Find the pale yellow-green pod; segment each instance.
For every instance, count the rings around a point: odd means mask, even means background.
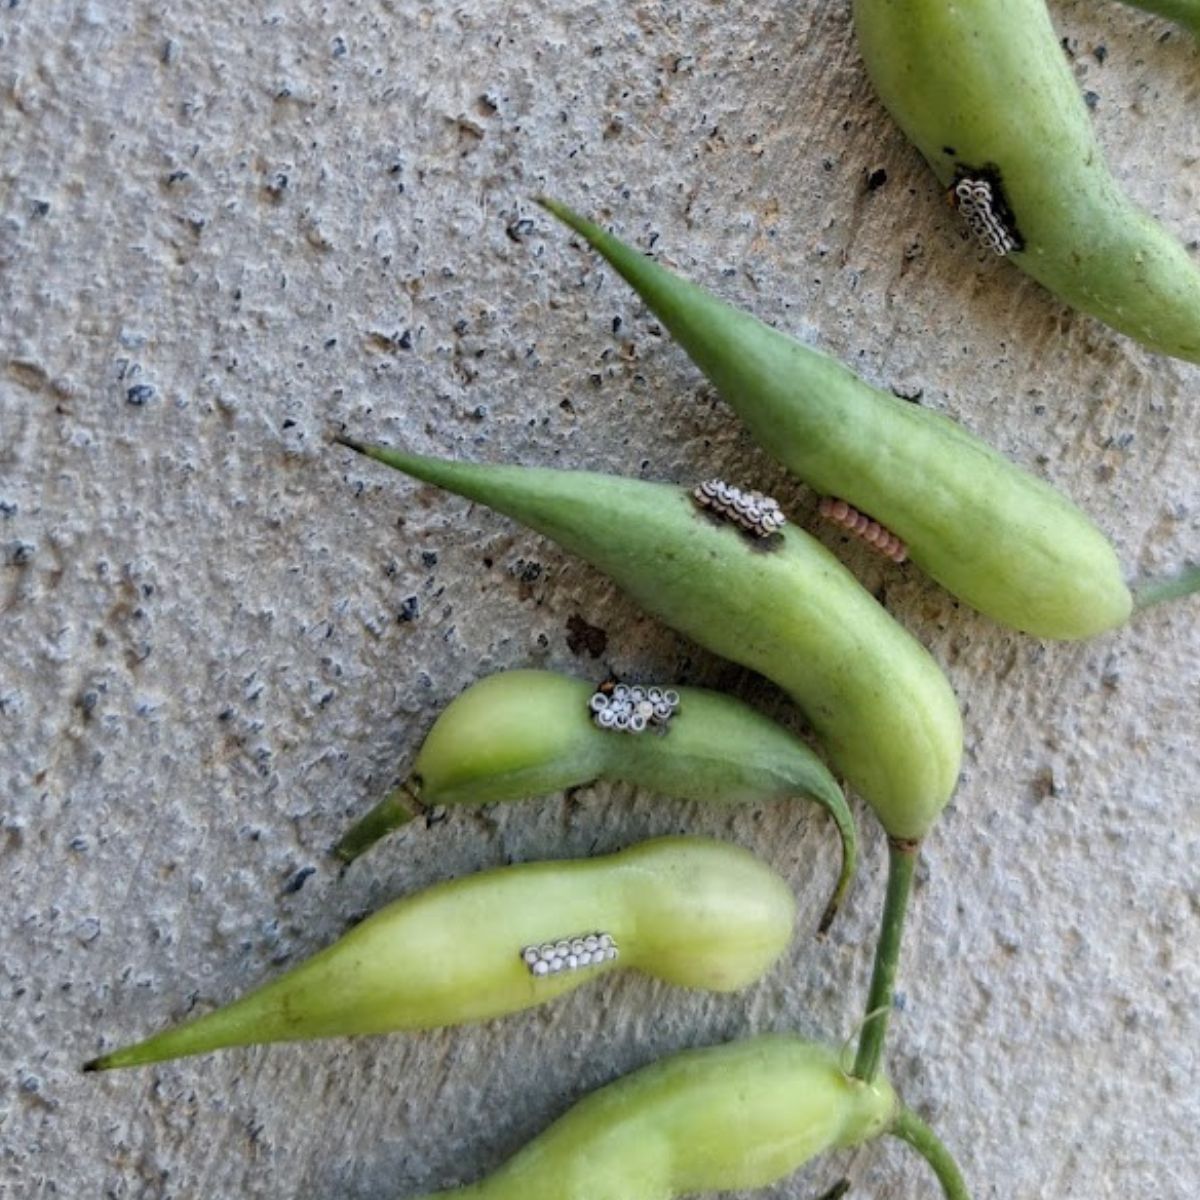
[[[508,866],[444,883],[395,902],[358,925],[332,946],[267,986],[221,1009],[90,1062],[85,1069],[100,1070],[155,1062],[237,1045],[430,1028],[483,1020],[542,1004],[618,967],[631,967],[678,986],[725,992],[748,986],[768,969],[789,943],[795,919],[795,899],[785,881],[750,853],[727,843],[696,837],[667,837],[599,858]]]
[[[811,749],[792,734],[735,698],[704,689],[616,683],[598,690],[592,683],[544,670],[510,670],[482,678],[454,699],[433,723],[404,782],[357,823],[338,844],[337,853],[349,862],[380,838],[429,808],[513,801],[578,787],[600,779],[630,783],[671,797],[723,804],[761,803],[804,797],[823,805],[834,820],[842,840],[842,871],[820,927],[827,928],[854,874],[857,849],[856,827],[841,787]],[[626,714],[636,704],[641,728],[634,728]],[[624,726],[611,720],[618,711],[626,717]]]
[[[493,1174],[481,1182],[423,1200],[667,1200],[698,1194],[769,1186],[825,1151],[857,1145],[888,1131],[901,1111],[893,1089],[882,1076],[869,1084],[846,1075],[832,1049],[789,1036],[766,1037],[681,1053],[624,1077],[585,1098]]]
[[[1200,269],[1182,244],[1122,193],[1107,166],[1078,87],[1042,0],[854,0],[853,11],[861,52],[882,101],[937,174],[981,238],[1067,302],[1161,353],[1200,363]]]

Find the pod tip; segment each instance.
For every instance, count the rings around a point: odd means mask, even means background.
[[[332,853],[344,863],[349,864],[379,840],[419,816],[426,815],[427,811],[418,794],[419,785],[413,777],[405,780],[391,791],[348,831],[332,848]]]
[[[357,858],[364,848],[357,847],[347,835],[330,847],[329,851],[331,855],[344,865],[349,865]]]
[[[534,202],[573,230],[590,240],[593,232],[592,224],[578,214],[565,204],[543,193],[539,193],[533,197]]]
[[[365,444],[357,441],[341,433],[332,433],[330,439],[332,442],[350,449],[360,454],[368,454],[368,449]]]
[[[106,1056],[100,1056],[84,1063],[81,1068],[82,1073],[92,1073],[102,1071],[106,1069]]]

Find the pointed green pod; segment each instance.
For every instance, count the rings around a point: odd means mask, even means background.
[[[487,1179],[473,1185],[428,1196],[424,1200],[656,1200],[769,1186],[825,1151],[857,1145],[885,1133],[900,1112],[896,1095],[884,1078],[867,1085],[844,1074],[834,1050],[793,1037],[776,1035],[680,1053],[619,1079],[582,1100]]]
[[[632,967],[679,986],[723,992],[742,988],[759,978],[787,947],[795,919],[795,900],[785,881],[750,853],[727,843],[692,836],[656,839],[606,857],[505,867],[444,883],[395,902],[361,923],[333,945],[276,981],[219,1010],[92,1061],[85,1069],[100,1070],[144,1064],[240,1045],[440,1027],[487,1019],[541,1004],[617,967]]]
[[[1200,363],[1200,270],[1181,243],[1123,195],[1106,164],[1081,93],[1068,65],[1043,0],[853,0],[854,19],[863,59],[883,103],[947,188],[964,184],[970,218],[1000,253],[1009,248],[1012,261],[1069,304],[1159,352]],[[967,185],[981,183],[989,188],[983,204]]]
[[[909,556],[948,590],[979,611],[1012,628],[1045,638],[1085,638],[1124,624],[1131,612],[1131,596],[1112,545],[1087,517],[1061,493],[1021,469],[947,418],[871,387],[842,365],[690,284],[555,201],[541,202],[598,251],[634,289],[716,387],[763,447],[817,491],[849,502],[907,542]]]
[[[804,796],[823,805],[835,822],[842,839],[842,872],[820,928],[826,929],[854,873],[857,848],[856,826],[840,786],[808,745],[734,697],[689,687],[670,688],[678,707],[661,723],[636,734],[600,727],[589,705],[602,695],[590,683],[544,670],[510,670],[483,678],[454,699],[435,721],[417,755],[408,779],[347,834],[337,849],[342,858],[351,860],[384,834],[406,822],[422,808],[519,800],[603,780],[624,782],[682,799],[728,803],[759,803]]]
[[[863,588],[832,554],[806,533],[788,525],[768,538],[754,538],[702,510],[682,487],[578,471],[464,463],[339,441],[409,475],[485,504],[546,535],[606,573],[648,611],[712,651],[768,676],[793,697],[822,741],[837,771],[869,802],[892,837],[917,840],[929,829],[953,792],[963,753],[961,719],[953,691],[933,659]]]
[[[1177,23],[1200,39],[1200,0],[1124,0],[1129,4]]]

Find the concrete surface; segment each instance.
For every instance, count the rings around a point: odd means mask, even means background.
[[[1110,532],[1131,572],[1167,571],[1197,553],[1200,370],[1147,355],[965,244],[929,175],[870,94],[841,2],[423,4],[405,0],[220,5],[190,0],[8,0],[0,10],[0,919],[0,1192],[6,1196],[396,1198],[478,1177],[595,1085],[677,1048],[774,1028],[845,1038],[859,1020],[882,885],[881,839],[860,805],[866,857],[850,906],[825,945],[804,936],[762,986],[720,999],[622,976],[542,1010],[465,1031],[234,1052],[105,1078],[80,1075],[83,1059],[272,978],[389,898],[492,863],[591,853],[676,829],[736,839],[788,874],[811,929],[835,866],[829,827],[795,807],[721,813],[606,787],[447,820],[393,840],[340,879],[325,850],[394,778],[440,706],[485,671],[535,663],[600,677],[608,668],[727,687],[790,721],[779,694],[661,629],[590,570],[510,523],[326,446],[329,424],[431,450],[689,480],[712,473],[765,486],[811,526],[814,498],[766,459],[619,282],[528,202],[546,187],[731,298],[968,425],[1069,491]],[[930,842],[911,925],[889,1067],[905,1094],[957,1151],[977,1197],[1195,1197],[1200,1032],[1197,604],[1179,604],[1087,645],[1037,644],[962,611],[912,567],[896,570],[822,532],[947,668],[966,709],[968,764],[957,798]],[[1114,5],[1060,2],[1054,12],[1123,183],[1186,241],[1200,239],[1200,50],[1160,22]],[[823,1161],[765,1195],[807,1200],[846,1171],[876,1200],[932,1196],[933,1184],[904,1146],[885,1143]],[[581,621],[607,638],[597,658],[580,641]]]

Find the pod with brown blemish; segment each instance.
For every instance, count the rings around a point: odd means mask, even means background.
[[[395,902],[361,923],[330,947],[267,986],[216,1011],[87,1063],[87,1071],[134,1066],[241,1045],[441,1027],[488,1019],[542,1004],[618,967],[631,967],[678,986],[725,992],[745,987],[761,976],[785,949],[794,927],[795,901],[785,881],[749,852],[724,842],[694,837],[660,838],[605,857],[504,867],[444,883]]]
[[[647,610],[710,650],[770,677],[793,697],[820,738],[836,770],[869,802],[892,837],[915,840],[926,834],[952,793],[961,767],[962,719],[950,685],[928,652],[879,605],[832,554],[811,537],[789,525],[762,539],[702,510],[685,488],[589,472],[462,463],[338,439],[342,443],[391,467],[494,508],[549,537],[609,575]]]
[[[890,1132],[907,1139],[911,1118],[884,1077],[867,1084],[844,1073],[832,1049],[791,1036],[773,1035],[676,1054],[621,1078],[586,1097],[496,1171],[478,1183],[424,1197],[431,1200],[670,1200],[693,1195],[770,1186],[824,1152],[856,1146]],[[917,1146],[935,1168],[948,1200],[967,1200],[965,1184],[945,1150],[922,1124],[928,1146]]]
[[[1063,300],[1156,351],[1200,363],[1200,269],[1182,244],[1123,194],[1105,162],[1085,104],[1043,0],[976,0],[953,4],[942,0],[854,0],[853,11],[860,49],[871,78],[886,108],[927,160],[942,184],[960,198],[959,185],[986,190],[983,205],[971,200],[966,213],[981,230],[989,214],[1007,233],[1011,260]],[[1159,12],[1174,8],[1178,20],[1195,15],[1195,5],[1156,3]]]
[[[447,706],[428,732],[406,779],[345,835],[336,852],[349,862],[380,838],[427,808],[520,800],[604,780],[624,782],[680,799],[733,804],[761,803],[804,796],[822,805],[834,820],[842,841],[842,871],[820,927],[826,929],[854,874],[857,846],[855,823],[840,786],[809,747],[780,726],[733,697],[697,688],[628,687],[638,707],[659,708],[662,715],[634,737],[604,726],[596,718],[607,709],[606,694],[585,681],[542,670],[512,670],[491,675],[473,684]]]
[[[1036,636],[1070,639],[1087,637],[1122,625],[1131,613],[1131,597],[1111,542],[1070,500],[946,418],[870,386],[834,360],[769,327],[674,274],[557,202],[543,199],[545,207],[583,237],[629,282],[767,450],[818,492],[848,502],[904,543],[909,557],[957,597],[1001,623]]]

